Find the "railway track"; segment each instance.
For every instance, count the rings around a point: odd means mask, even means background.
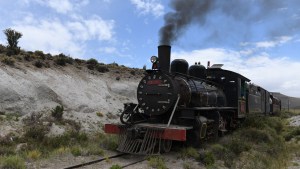
[[[64,168],[65,169],[74,169],[82,167],[91,165],[102,162],[103,161],[110,159],[112,159],[120,157],[127,155],[129,154],[127,153],[122,153],[115,155],[99,159],[83,163],[71,166]],[[146,160],[146,158],[145,158],[138,160],[127,164],[122,166],[121,167],[121,168],[125,168],[141,162]]]

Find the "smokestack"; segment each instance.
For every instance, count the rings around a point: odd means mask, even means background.
[[[159,65],[159,69],[165,71],[169,72],[170,66],[170,62],[171,46],[167,45],[161,45],[159,46],[158,47],[158,55]]]

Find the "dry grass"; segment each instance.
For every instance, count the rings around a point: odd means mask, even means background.
[[[39,150],[31,150],[33,151],[29,151],[27,154],[27,158],[32,160],[36,160],[40,158],[42,154]]]
[[[288,147],[288,145],[285,141],[284,136],[285,131],[287,127],[285,123],[283,118],[277,117],[260,117],[254,116],[246,119],[240,128],[236,131],[231,134],[224,137],[217,142],[218,143],[209,144],[207,148],[200,155],[200,159],[208,168],[212,168],[217,167],[215,163],[216,160],[224,161],[225,166],[229,168],[253,168],[257,169],[270,168],[278,169],[285,168],[288,164],[290,157],[291,152]]]

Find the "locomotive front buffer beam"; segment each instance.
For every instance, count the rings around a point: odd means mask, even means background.
[[[157,124],[145,123],[141,123],[130,127],[131,128],[142,129],[150,129],[159,131],[160,134],[157,134],[155,137],[162,139],[168,140],[181,141],[186,141],[187,130],[189,130],[193,128],[192,126],[188,126],[170,125],[169,126],[166,124]],[[108,134],[120,134],[125,128],[129,128],[124,125],[120,124],[105,124],[104,128],[104,132]]]
[[[104,129],[105,133],[116,134],[119,136],[119,141],[117,150],[121,152],[135,154],[140,154],[147,155],[164,153],[165,152],[169,152],[172,146],[172,141],[186,141],[187,135],[187,130],[193,129],[190,127],[176,125],[144,123],[140,123],[132,126],[127,125],[111,124],[105,124]]]

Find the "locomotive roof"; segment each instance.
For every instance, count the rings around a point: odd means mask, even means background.
[[[243,80],[247,81],[247,82],[251,81],[251,80],[240,74],[232,71],[219,68],[208,68],[207,71],[210,76],[210,72],[211,73],[215,75],[218,75],[228,77],[238,77],[242,79]]]

